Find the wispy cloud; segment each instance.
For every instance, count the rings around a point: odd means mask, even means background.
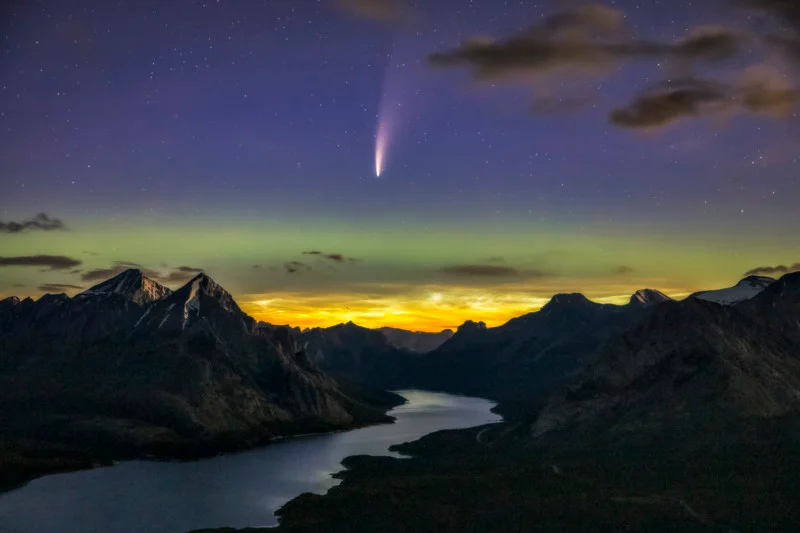
[[[312,267],[304,263],[297,261],[292,261],[284,263],[284,268],[287,273],[292,274],[302,272],[311,271]]]
[[[316,250],[311,251],[306,251],[302,252],[303,255],[307,255],[316,256],[333,261],[338,263],[349,262],[353,263],[359,261],[359,259],[346,256],[340,253],[328,253]]]
[[[614,268],[613,273],[616,275],[629,275],[635,272],[635,269],[626,265],[618,265],[618,266]]]
[[[69,284],[47,283],[38,286],[38,289],[43,292],[52,293],[58,293],[67,292],[73,290],[80,290],[83,288],[80,286]]]
[[[520,275],[520,271],[515,268],[507,266],[491,265],[455,265],[441,268],[440,272],[447,275],[456,276],[485,277],[514,277]]]

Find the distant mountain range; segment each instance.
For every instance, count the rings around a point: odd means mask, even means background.
[[[468,320],[454,332],[421,333],[389,328],[371,330],[351,323],[305,330],[257,322],[243,313],[231,295],[204,273],[173,292],[135,270],[128,270],[74,297],[47,294],[38,300],[7,298],[0,303],[0,472],[16,472],[19,479],[66,466],[65,461],[96,461],[148,455],[188,457],[259,444],[275,436],[345,428],[388,420],[384,411],[401,400],[380,390],[413,387],[499,399],[501,410],[530,420],[533,438],[592,431],[613,435],[717,416],[778,416],[800,408],[800,273],[776,280],[750,276],[727,290],[698,292],[680,303],[651,288],[635,292],[625,305],[598,304],[579,294],[558,294],[539,310],[516,318],[497,328]]]
[[[388,340],[392,345],[398,348],[404,348],[417,353],[427,353],[437,348],[452,337],[454,333],[450,328],[437,333],[416,332],[395,328],[387,327],[383,327],[378,329]]]

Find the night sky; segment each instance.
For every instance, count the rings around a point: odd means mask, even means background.
[[[65,292],[72,295],[134,264],[175,289],[202,269],[233,293],[244,309],[259,320],[301,326],[330,325],[349,320],[367,326],[390,325],[425,330],[455,327],[468,318],[494,325],[541,306],[555,292],[581,292],[598,301],[623,302],[637,289],[651,286],[677,298],[698,290],[732,285],[750,271],[778,274],[800,266],[800,123],[797,119],[800,14],[794,0],[768,0],[755,10],[726,1],[619,1],[589,8],[565,1],[446,0],[395,3],[389,0],[136,1],[45,0],[7,3],[0,10],[0,180],[0,296]],[[376,177],[376,144],[381,155],[381,175]]]

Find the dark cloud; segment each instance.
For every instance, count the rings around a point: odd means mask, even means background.
[[[455,265],[440,269],[440,272],[447,275],[460,276],[487,277],[512,277],[520,275],[520,271],[512,267],[495,265]]]
[[[557,13],[522,32],[500,41],[482,37],[472,39],[451,50],[432,54],[428,59],[433,66],[472,66],[476,79],[483,80],[523,79],[534,80],[544,75],[568,72],[597,73],[630,59],[647,58],[662,60],[672,59],[692,63],[697,61],[718,62],[734,57],[741,47],[744,36],[726,28],[715,26],[697,28],[682,40],[668,44],[631,38],[625,21],[626,17],[622,11],[596,4]]]
[[[43,292],[50,293],[59,293],[66,292],[72,290],[79,290],[83,288],[80,286],[69,284],[65,284],[49,283],[45,284],[39,285],[38,289]]]
[[[292,261],[284,263],[284,268],[286,272],[291,274],[306,271],[312,270],[311,266],[301,262],[297,261]]]
[[[789,266],[784,265],[770,266],[763,266],[752,269],[748,271],[744,274],[745,277],[749,276],[758,275],[768,276],[773,275],[781,275],[800,271],[800,263],[795,263]]]
[[[42,231],[65,230],[67,229],[63,222],[59,219],[49,217],[46,213],[39,213],[31,219],[18,222],[6,222],[0,221],[0,233],[21,233],[27,231]]]
[[[731,96],[726,85],[692,78],[666,84],[661,88],[640,94],[634,101],[624,108],[614,110],[610,116],[611,123],[624,128],[655,128],[665,126],[687,116],[699,116],[712,107],[718,108],[728,102]]]
[[[619,275],[628,275],[633,273],[636,271],[633,268],[625,265],[620,265],[614,268],[614,274]]]
[[[306,251],[301,253],[304,255],[311,255],[316,256],[333,261],[338,263],[349,262],[353,263],[359,261],[359,259],[344,256],[343,254],[337,253],[327,253],[317,250],[312,251]]]
[[[176,272],[184,273],[197,274],[202,273],[203,269],[201,268],[185,266],[181,266],[176,269]]]
[[[261,265],[255,264],[257,265],[252,265],[252,267],[251,268],[255,270],[261,268]]]
[[[643,92],[627,106],[613,111],[610,116],[611,123],[624,128],[660,128],[689,117],[699,117],[709,114],[718,113],[729,115],[748,113],[770,116],[778,118],[791,116],[800,102],[800,93],[778,72],[767,65],[750,67],[742,72],[736,84],[731,84],[694,78],[686,78],[665,83],[656,89]]]
[[[33,256],[0,257],[0,267],[11,266],[20,266],[45,267],[50,270],[63,270],[73,268],[82,264],[82,261],[72,258],[64,256],[42,255],[37,255]]]
[[[85,251],[82,251],[83,254],[95,256],[99,255],[99,253],[90,251],[83,250]]]
[[[169,284],[172,283],[184,283],[190,280],[199,274],[203,272],[203,269],[194,267],[185,266],[181,266],[165,274],[159,272],[151,271],[147,271],[146,275],[156,281]]]
[[[17,283],[13,284],[13,287],[19,288],[23,288],[27,286],[25,285],[20,283]]]
[[[504,263],[505,261],[504,257],[498,256],[493,256],[485,259],[484,261],[490,263]]]
[[[499,41],[484,37],[473,38],[450,50],[432,54],[428,62],[437,67],[462,66],[471,67],[477,80],[496,82],[505,80],[531,82],[537,88],[532,112],[549,114],[571,112],[598,101],[595,96],[569,95],[561,78],[557,96],[551,96],[553,76],[578,75],[575,81],[590,75],[612,75],[631,61],[648,60],[667,67],[670,78],[656,87],[643,91],[628,105],[610,112],[610,123],[625,128],[660,128],[686,118],[696,117],[719,111],[727,115],[750,113],[776,118],[792,117],[800,103],[800,93],[783,73],[765,66],[747,67],[738,76],[730,68],[725,71],[725,79],[711,80],[697,69],[730,60],[731,65],[746,65],[752,56],[750,52],[759,41],[779,42],[795,51],[795,58],[800,59],[800,0],[730,0],[735,3],[773,16],[783,23],[782,31],[774,34],[741,31],[713,25],[695,27],[679,40],[667,42],[634,38],[626,23],[626,15],[618,9],[595,4],[559,12],[508,38]]]
[[[356,16],[384,22],[395,22],[403,20],[407,17],[407,7],[403,1],[399,0],[336,0],[338,6],[344,11]]]

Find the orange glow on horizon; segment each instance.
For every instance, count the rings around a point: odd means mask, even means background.
[[[388,326],[416,331],[437,332],[448,328],[453,330],[468,320],[485,322],[489,327],[500,326],[512,318],[538,310],[550,300],[552,294],[559,292],[577,292],[568,290],[550,292],[547,296],[532,293],[530,289],[521,287],[489,288],[480,289],[463,287],[419,287],[408,293],[366,295],[362,293],[315,294],[305,293],[275,292],[267,294],[242,296],[240,300],[241,309],[257,320],[279,325],[289,325],[302,328],[327,327],[351,321],[363,327],[374,328]],[[599,303],[625,304],[637,289],[613,287],[609,290],[586,291],[586,296]],[[687,295],[689,291],[678,289],[666,293],[676,299]]]

